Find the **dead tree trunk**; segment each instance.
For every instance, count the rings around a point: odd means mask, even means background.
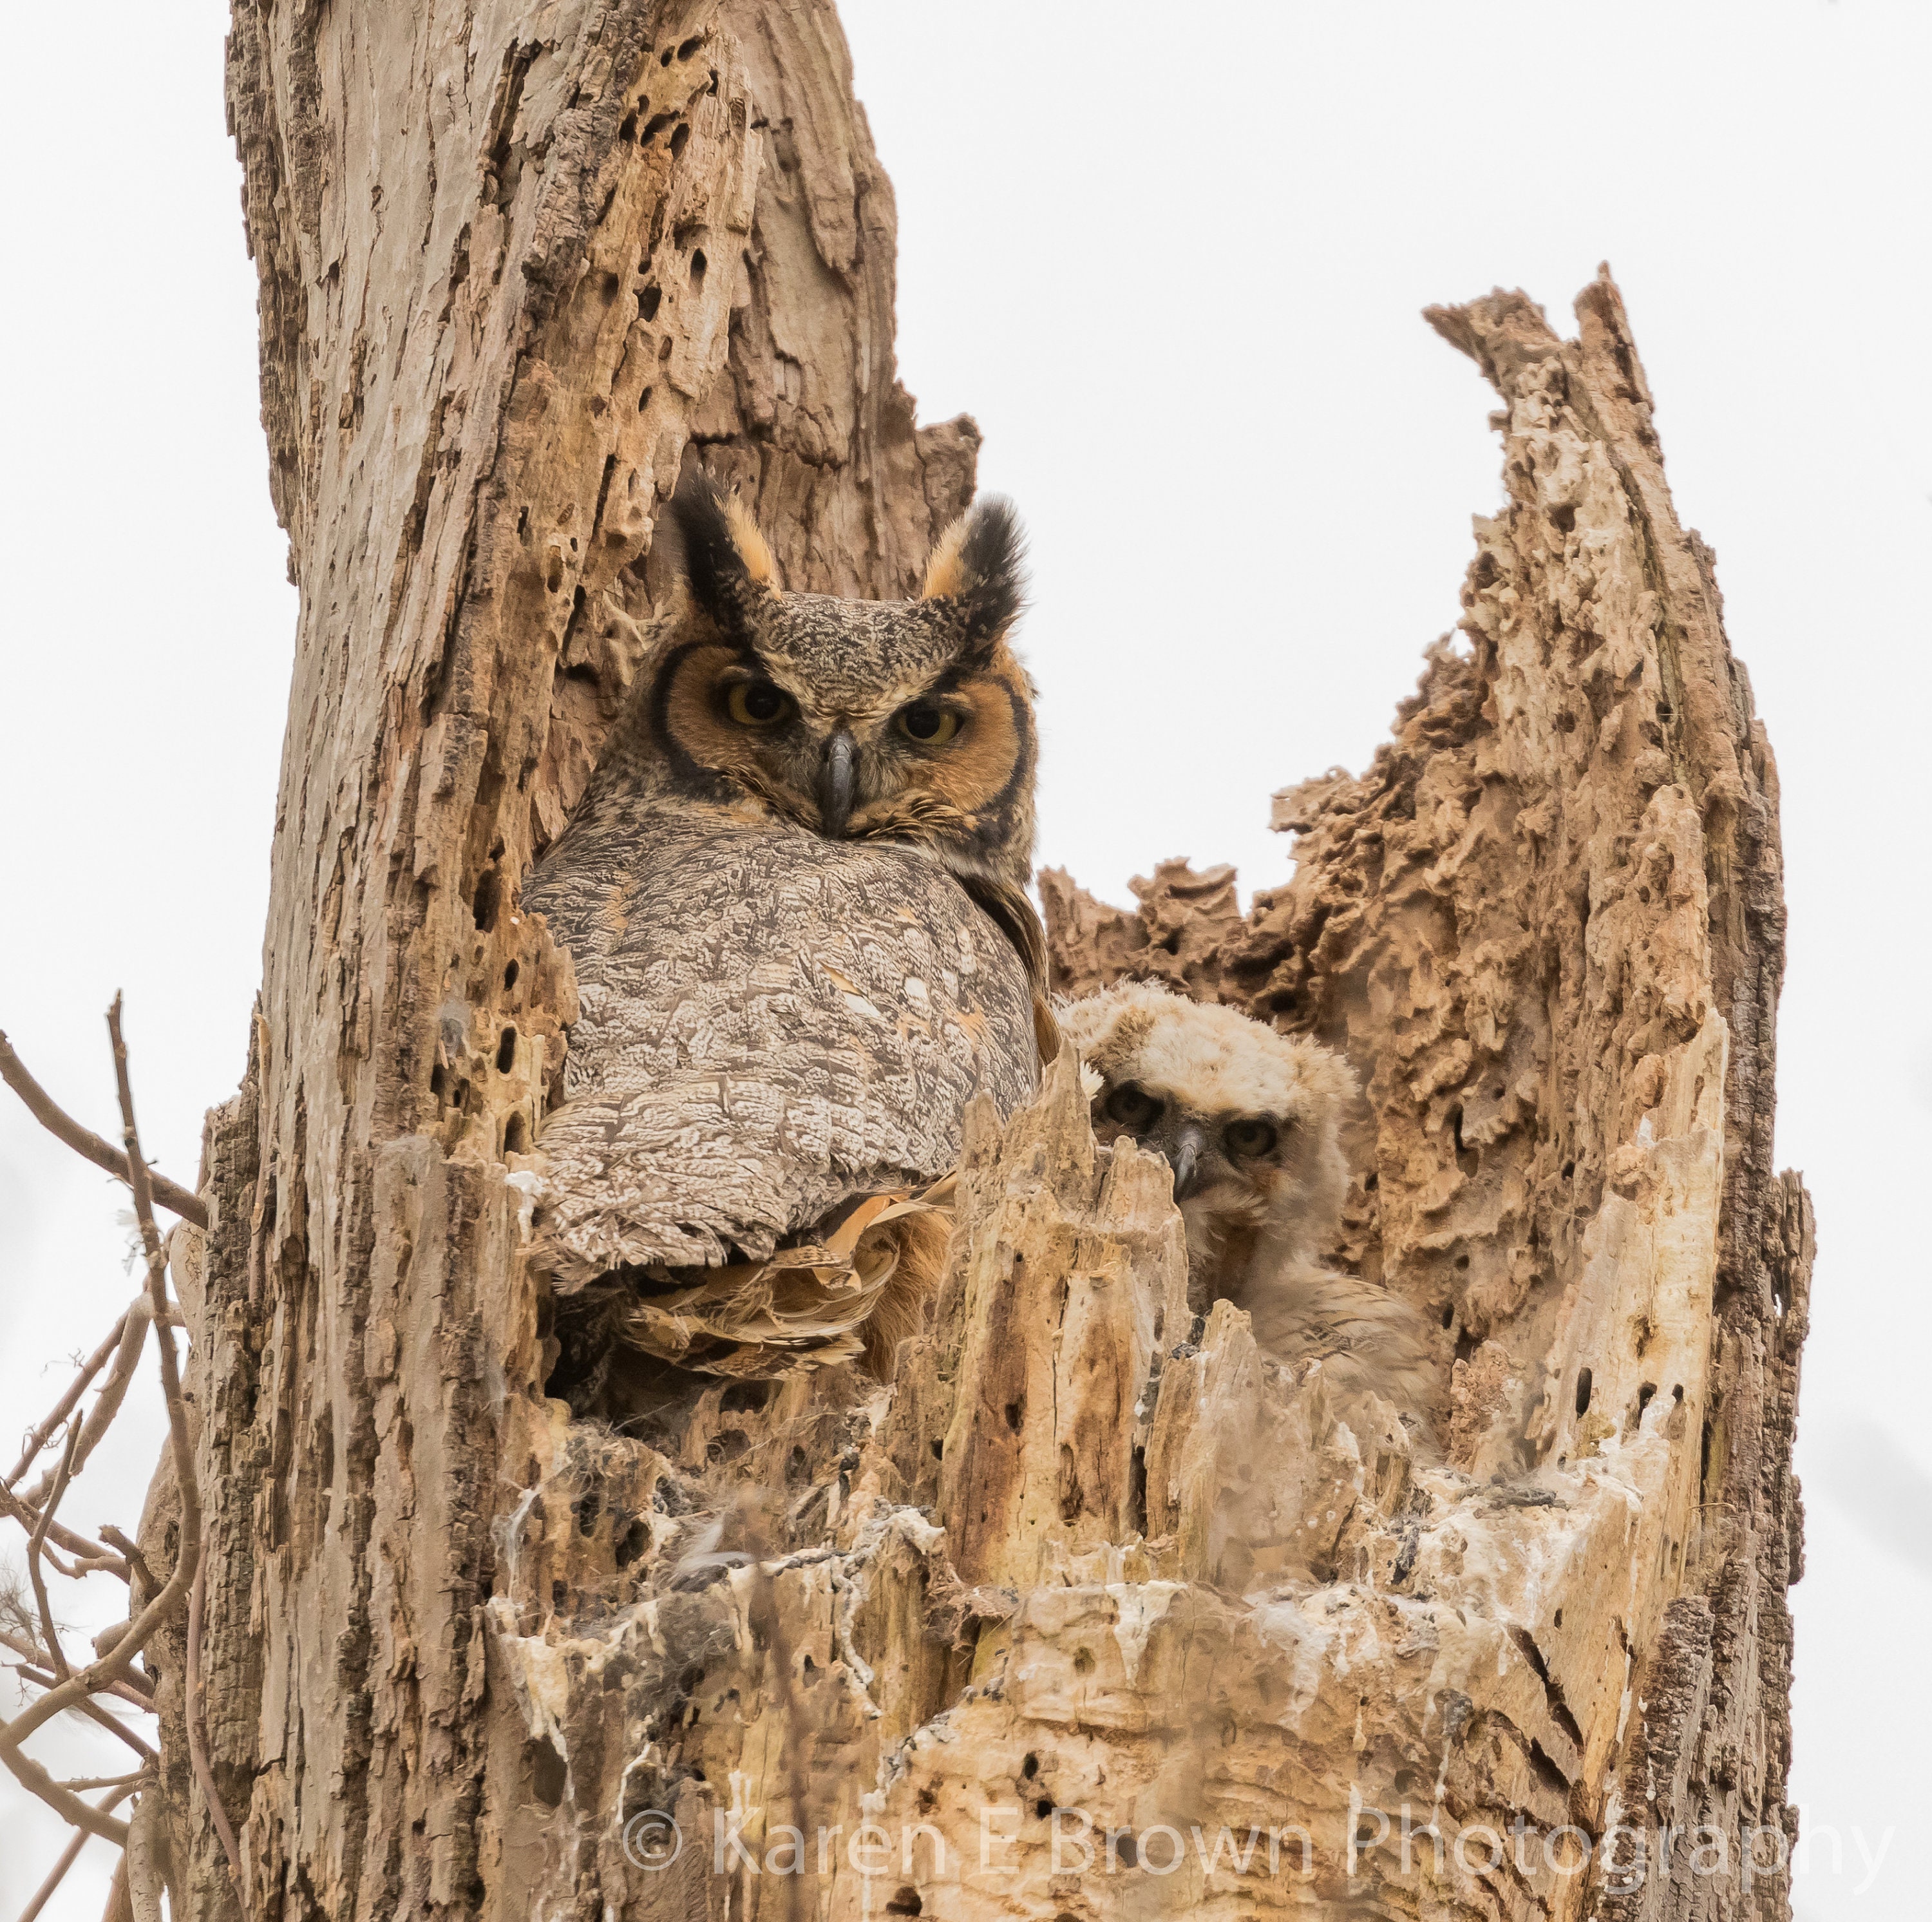
[[[214,1778],[239,1839],[245,1912],[282,1917],[1118,1914],[1359,1905],[1423,1915],[1784,1914],[1783,1878],[1742,1870],[1739,1834],[1784,1824],[1791,1412],[1810,1236],[1803,1191],[1767,1164],[1780,913],[1773,776],[1719,626],[1707,555],[1672,518],[1636,362],[1608,282],[1586,295],[1582,342],[1561,346],[1518,296],[1440,317],[1504,394],[1511,506],[1483,535],[1468,592],[1472,654],[1442,650],[1371,773],[1296,791],[1282,818],[1304,835],[1298,878],[1244,922],[1217,889],[1168,874],[1132,917],[1049,888],[1067,980],[1162,972],[1346,1046],[1369,1088],[1346,1258],[1436,1311],[1456,1398],[1450,1463],[1335,1425],[1318,1379],[1268,1382],[1238,1313],[1187,1325],[1184,1248],[1161,1164],[1095,1150],[1070,1058],[1008,1127],[972,1117],[950,1281],[891,1389],[842,1369],[710,1391],[676,1428],[632,1435],[579,1422],[542,1394],[541,1288],[526,1269],[530,1167],[574,1005],[568,966],[518,905],[520,877],[568,813],[635,665],[655,514],[693,446],[746,484],[794,585],[896,594],[973,486],[970,423],[919,430],[892,369],[893,216],[826,0],[565,0],[532,13],[238,5],[229,86],[261,288],[265,424],[302,605],[255,1050],[242,1094],[210,1119],[206,1238],[177,1242],[208,1520],[203,1705]],[[179,1665],[164,1674],[164,1854],[177,1917],[235,1913],[220,1842],[188,1770]],[[1695,1881],[1688,1853],[1621,1882],[1594,1846],[1612,1829],[1709,1820],[1729,1840],[1726,1876]],[[1376,1828],[1403,1806],[1444,1833],[1493,1823],[1510,1860]]]
[[[1354,1561],[1330,1564],[1368,1586],[1328,1612],[1377,1651],[1331,1664],[1336,1709],[1358,1697],[1378,1732],[1335,1726],[1325,1806],[1393,1796],[1456,1824],[1578,1826],[1593,1848],[1588,1873],[1524,1875],[1517,1862],[1456,1894],[1484,1914],[1786,1917],[1791,1629],[1784,1593],[1802,1567],[1802,1518],[1790,1454],[1814,1239],[1809,1197],[1770,1160],[1784,917],[1775,764],[1724,632],[1711,552],[1672,510],[1645,380],[1619,296],[1606,272],[1578,299],[1579,340],[1561,343],[1526,298],[1502,293],[1428,317],[1497,387],[1508,506],[1478,529],[1458,649],[1444,639],[1367,775],[1333,773],[1276,796],[1275,826],[1298,836],[1294,879],[1239,914],[1230,871],[1162,863],[1132,914],[1101,906],[1058,874],[1042,877],[1058,975],[1073,991],[1126,975],[1160,978],[1342,1047],[1363,1075],[1346,1260],[1408,1296],[1441,1320],[1454,1403],[1450,1464],[1472,1479],[1382,1506]],[[1429,1602],[1426,1623],[1390,1596]]]
[[[302,598],[254,1056],[244,1095],[212,1121],[201,1449],[212,1498],[207,1624],[211,1747],[261,1913],[531,1915],[550,1785],[493,1646],[487,1605],[508,1580],[502,1524],[558,1461],[567,1439],[540,1397],[536,1305],[520,1263],[518,1166],[561,1063],[568,972],[517,906],[518,881],[573,805],[633,669],[652,521],[693,441],[750,489],[790,581],[845,595],[905,593],[935,534],[970,497],[976,434],[968,422],[918,431],[892,358],[895,221],[832,6],[567,0],[542,8],[315,8],[237,0],[229,50],[229,110],[245,167],[248,237],[260,271],[263,398],[274,493]],[[176,1779],[177,1916],[227,1908],[208,1827]]]

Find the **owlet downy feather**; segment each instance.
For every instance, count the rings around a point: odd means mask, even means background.
[[[1095,1136],[1104,1143],[1126,1135],[1168,1161],[1188,1239],[1190,1301],[1198,1312],[1224,1299],[1248,1313],[1259,1346],[1286,1364],[1319,1358],[1325,1378],[1343,1400],[1369,1391],[1393,1404],[1427,1439],[1442,1379],[1426,1320],[1392,1291],[1324,1266],[1321,1258],[1336,1237],[1348,1180],[1338,1125],[1355,1083],[1346,1062],[1310,1038],[1285,1036],[1226,1006],[1192,1002],[1151,983],[1125,983],[1059,1008],[1060,1026],[1080,1053],[1088,1076]]]

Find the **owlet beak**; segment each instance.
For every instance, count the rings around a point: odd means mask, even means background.
[[[1199,1156],[1206,1143],[1204,1136],[1199,1128],[1191,1125],[1182,1131],[1172,1160],[1174,1199],[1178,1202],[1186,1197],[1194,1188]]]
[[[842,728],[833,734],[826,745],[819,779],[819,801],[822,830],[829,839],[844,837],[851,810],[854,791],[855,743],[850,732]]]

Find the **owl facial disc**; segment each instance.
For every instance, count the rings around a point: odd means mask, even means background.
[[[686,638],[658,660],[644,704],[656,752],[674,790],[693,801],[740,808],[748,802],[826,839],[892,842],[922,851],[946,868],[1015,943],[1038,988],[1043,1047],[1052,1045],[1045,996],[1044,940],[1025,891],[1030,878],[1036,747],[1031,683],[1009,644],[1024,596],[1021,530],[1007,503],[986,500],[957,522],[934,548],[920,597],[902,602],[854,602],[783,589],[769,548],[743,509],[701,471],[686,479],[668,508],[695,618]]]

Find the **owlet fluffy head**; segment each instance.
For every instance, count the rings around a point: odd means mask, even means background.
[[[1154,984],[1128,982],[1058,1008],[1059,1023],[1084,1062],[1096,1137],[1106,1143],[1126,1135],[1168,1160],[1188,1233],[1191,1268],[1214,1296],[1229,1292],[1264,1245],[1270,1262],[1313,1260],[1334,1238],[1348,1176],[1338,1137],[1340,1116],[1356,1086],[1350,1069],[1337,1056],[1308,1038],[1284,1036],[1226,1006],[1195,1003]]]
[[[1023,600],[1022,536],[1009,504],[982,500],[944,536],[932,557],[922,596],[908,602],[866,602],[783,590],[767,545],[741,506],[701,471],[688,478],[669,506],[694,617],[689,635],[659,662],[650,697],[650,725],[674,779],[710,798],[754,797],[812,831],[831,839],[886,839],[926,847],[968,884],[1020,896],[1030,877],[1036,753],[1030,683],[1009,643]]]

